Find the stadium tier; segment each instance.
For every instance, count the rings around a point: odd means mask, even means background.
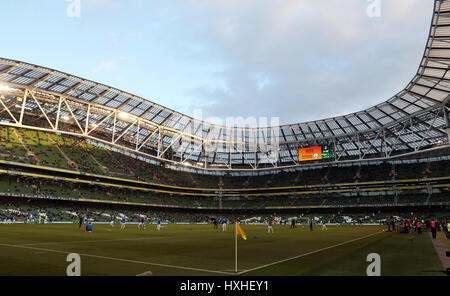
[[[228,189],[263,188],[291,186],[300,185],[331,184],[355,182],[381,181],[411,179],[419,179],[448,176],[449,158],[445,156],[432,158],[398,161],[387,161],[371,163],[355,163],[333,166],[329,165],[283,170],[277,172],[232,176],[228,174],[220,175],[197,174],[181,171],[177,171],[147,162],[143,159],[128,153],[110,150],[101,146],[97,146],[82,138],[65,136],[39,131],[12,128],[0,126],[1,147],[0,160],[31,165],[27,168],[35,166],[60,169],[83,174],[87,173],[91,174],[180,186],[191,188],[224,188]]]
[[[0,200],[0,221],[7,216],[15,217],[16,222],[24,222],[31,214],[37,216],[47,216],[49,222],[77,222],[80,213],[84,213],[88,221],[95,222],[110,222],[112,216],[119,221],[119,217],[126,217],[128,222],[136,222],[141,217],[145,217],[146,221],[155,223],[159,218],[165,223],[210,223],[212,219],[218,219],[223,216],[230,220],[239,220],[243,222],[264,222],[275,218],[277,222],[281,224],[285,221],[296,219],[298,223],[306,223],[309,216],[313,217],[316,222],[323,221],[330,223],[385,223],[387,216],[397,216],[399,220],[415,218],[424,219],[433,216],[441,220],[447,219],[448,211],[443,207],[422,211],[418,208],[411,207],[407,209],[394,210],[389,208],[356,210],[352,209],[335,209],[331,212],[323,211],[319,209],[281,212],[221,212],[204,210],[200,211],[177,209],[161,209],[155,208],[151,209],[137,206],[130,206],[118,208],[113,205],[70,203],[59,201],[55,201],[20,198],[8,198]]]

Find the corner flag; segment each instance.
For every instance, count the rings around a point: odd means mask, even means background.
[[[248,240],[247,239],[245,232],[242,229],[237,221],[235,223],[236,227],[235,236],[235,272],[237,275],[238,271],[238,258],[237,245],[237,239],[239,233],[244,240]]]
[[[242,229],[239,224],[236,224],[237,227],[236,228],[237,234],[241,235],[241,236],[244,240],[248,240],[247,239],[245,232]]]

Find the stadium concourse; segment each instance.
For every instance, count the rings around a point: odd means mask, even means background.
[[[420,236],[418,229],[428,229],[434,218],[441,236],[447,234],[450,200],[450,90],[448,74],[450,67],[450,0],[435,1],[430,33],[423,58],[413,79],[403,90],[377,105],[362,111],[333,118],[267,128],[227,127],[202,122],[135,95],[98,83],[55,70],[9,59],[0,59],[0,217],[4,224],[0,225],[0,248],[15,249],[12,253],[0,251],[3,265],[18,274],[24,269],[15,269],[15,260],[21,260],[28,250],[63,254],[75,249],[93,260],[152,265],[156,274],[172,275],[171,270],[228,275],[234,258],[220,258],[208,251],[209,247],[219,249],[228,244],[228,236],[211,232],[212,226],[206,224],[225,219],[230,222],[248,223],[249,243],[243,251],[248,257],[242,274],[360,274],[360,264],[351,256],[379,249],[391,260],[386,274],[420,275],[423,269],[443,269],[428,236]],[[157,243],[150,245],[151,229],[139,233],[137,227],[121,232],[106,225],[113,219],[134,222],[144,218],[146,224],[161,220],[164,225],[172,224]],[[94,248],[73,246],[78,242],[92,240],[70,223],[78,223],[82,217],[84,223],[97,223],[92,234],[105,242],[121,242],[112,249],[105,245],[101,254]],[[325,257],[308,257],[309,268],[285,264],[324,251],[330,252],[328,258],[350,268],[344,271],[320,269],[327,264]],[[307,233],[307,223],[331,226],[327,235],[295,235],[295,231]],[[94,263],[87,274],[114,274],[109,263],[96,270]],[[286,255],[262,253],[261,240],[269,248],[286,250]],[[160,260],[146,261],[148,248],[161,255]],[[45,273],[30,260],[26,264],[33,274]],[[144,271],[133,266],[122,269],[128,275]],[[120,257],[122,248],[128,249],[129,258],[143,258],[135,261]],[[48,248],[45,244],[58,244],[58,238],[70,246]],[[265,224],[274,221],[274,233],[269,236]],[[187,247],[186,254],[174,253],[172,247]],[[417,247],[403,253],[405,243],[415,243]],[[297,230],[285,226],[293,221],[301,226]],[[23,225],[32,216],[38,225]],[[284,267],[267,270],[267,266],[280,265]],[[197,232],[199,236],[188,236],[189,231]],[[48,263],[60,267],[62,261]],[[387,231],[393,222],[395,231]],[[203,241],[211,241],[211,245],[201,245]],[[183,222],[191,226],[173,225]],[[136,241],[150,239],[147,243]],[[407,236],[399,235],[406,230]]]

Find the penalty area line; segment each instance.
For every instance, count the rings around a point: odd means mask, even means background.
[[[239,275],[253,271],[271,266],[289,261],[303,257],[323,251],[340,246],[353,242],[366,238],[386,232],[384,230],[379,232],[354,239],[341,243],[334,245],[310,252],[296,256],[274,262],[250,269],[242,271],[237,273],[237,275]]]
[[[172,265],[156,263],[141,261],[133,260],[118,258],[95,255],[88,254],[78,253],[81,256],[95,258],[131,263],[139,264],[156,266],[169,268],[186,270],[203,272],[208,273],[212,273],[230,275],[234,273],[211,270],[197,268],[181,266]],[[34,250],[52,252],[66,254],[76,253],[77,252],[72,252],[57,250],[43,248],[29,247],[31,246],[13,245],[0,243],[0,246],[15,248],[18,248]]]

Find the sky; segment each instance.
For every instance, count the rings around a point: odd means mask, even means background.
[[[201,113],[202,119],[236,117],[277,117],[282,125],[321,119],[346,114],[367,108],[386,100],[404,88],[416,73],[422,57],[429,30],[434,1],[425,0],[144,0],[1,0],[0,6],[2,13],[2,43],[0,49],[0,57],[18,60],[54,69],[121,89],[190,116]]]

